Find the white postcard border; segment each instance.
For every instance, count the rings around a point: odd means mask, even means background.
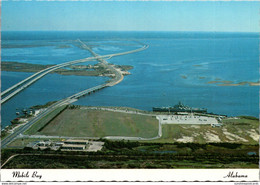
[[[123,181],[131,182],[135,182],[139,181],[144,182],[197,182],[195,181],[204,182],[208,181],[213,182],[260,182],[260,169],[1,169],[1,182],[47,182],[66,182],[64,181],[73,182],[79,181],[82,182],[115,182],[125,182]],[[147,1],[145,0],[34,0],[37,1],[98,1],[104,2],[107,1]],[[28,172],[29,177],[14,177],[13,172],[24,172],[25,174]],[[149,1],[184,1],[182,0],[146,0]],[[1,0],[4,1],[34,1],[32,0]],[[230,1],[228,0],[204,0],[207,1]],[[234,176],[227,177],[232,171]],[[192,1],[196,2],[197,0],[183,0],[186,1]],[[38,177],[31,176],[36,173]],[[248,176],[246,177],[233,177],[235,176]],[[244,0],[247,1],[258,1],[256,0]],[[231,0],[234,1],[242,1],[240,0]]]
[[[199,181],[203,182],[210,181],[215,182],[219,181],[230,182],[259,182],[259,169],[1,169],[1,181],[4,182],[10,181],[13,182],[28,182],[32,181],[37,182],[47,181],[51,182],[56,181],[64,181],[74,182],[78,181],[99,182],[105,181],[106,182],[138,182],[136,181],[145,182],[178,182],[187,181],[192,182]],[[14,174],[19,173],[19,176]]]

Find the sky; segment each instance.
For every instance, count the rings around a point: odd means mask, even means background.
[[[212,1],[202,2],[186,1],[182,2],[178,1],[124,1],[37,1],[2,1],[1,24],[2,31],[93,31],[188,31],[245,32],[259,32],[260,2],[234,1],[225,2],[221,1]]]

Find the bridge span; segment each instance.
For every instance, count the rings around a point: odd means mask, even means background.
[[[112,66],[108,64],[109,63],[102,58],[110,58],[116,56],[138,52],[146,49],[150,46],[146,45],[144,47],[134,50],[131,51],[114,54],[105,55],[101,56],[98,55],[93,52],[94,57],[85,58],[80,60],[91,60],[95,59],[98,60],[107,67],[119,77],[113,79],[112,81],[105,84],[103,84],[84,90],[73,95],[58,101],[50,106],[26,124],[16,129],[14,133],[11,134],[4,138],[1,142],[1,146],[2,148],[6,148],[8,144],[12,142],[13,140],[24,132],[28,129],[34,124],[37,124],[38,121],[56,109],[61,106],[70,104],[76,101],[80,98],[86,95],[97,91],[102,89],[106,87],[112,86],[117,84],[123,80],[122,77],[123,76],[120,71],[119,71]],[[45,75],[49,72],[46,69],[42,71],[44,71]],[[42,77],[43,76],[36,78],[37,79],[32,82],[28,83],[32,83]],[[72,61],[72,62],[79,63],[80,59],[76,61]],[[48,70],[55,70],[54,67]],[[82,42],[84,45],[82,46],[86,45]],[[59,68],[61,64],[59,64]],[[67,65],[71,65],[71,62],[70,64]],[[33,78],[32,76],[30,79]],[[14,93],[13,96],[15,95]]]
[[[113,67],[109,65],[107,61],[103,60],[105,58],[111,58],[117,56],[129,54],[141,51],[148,48],[149,47],[148,45],[144,45],[143,47],[138,49],[125,52],[118,53],[105,55],[101,56],[93,52],[88,46],[78,39],[77,41],[81,43],[84,48],[91,52],[91,54],[95,56],[82,59],[67,62],[53,66],[50,67],[40,71],[32,75],[18,83],[7,89],[1,93],[1,104],[5,103],[7,101],[29,86],[49,73],[57,69],[71,65],[77,64],[78,63],[82,63],[90,61],[97,60],[99,61],[113,72],[115,73],[117,79],[118,78],[120,77],[121,81],[123,80],[122,76],[120,76],[121,73],[119,74],[118,70]],[[112,83],[110,86],[113,85]]]
[[[110,65],[109,64],[106,60],[103,59],[105,58],[97,58],[97,59],[101,64],[103,67],[109,69],[113,74],[114,72],[115,76],[112,81],[111,80],[108,84],[107,82],[107,86],[111,86],[115,85],[119,83],[123,80],[124,77],[120,71],[114,67]],[[99,55],[95,53],[92,49],[79,39],[76,41],[79,41],[81,43],[81,47],[84,49],[88,50],[94,57],[99,57]],[[139,48],[137,51],[141,51],[139,50],[143,48]],[[134,51],[130,51],[131,54]],[[129,52],[125,52],[128,54],[129,54]],[[135,51],[136,53],[136,50],[134,50]]]

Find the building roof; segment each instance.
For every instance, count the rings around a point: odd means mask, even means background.
[[[70,140],[63,141],[66,142],[88,142],[88,140],[74,140],[68,139]]]
[[[64,144],[64,142],[57,142],[54,144]]]
[[[71,148],[80,147],[85,148],[85,145],[75,145],[69,144],[65,144],[61,147],[63,148],[64,147],[73,147]]]

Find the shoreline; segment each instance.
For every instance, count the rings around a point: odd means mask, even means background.
[[[209,123],[199,123],[195,119],[195,117],[202,119],[215,119],[210,117],[210,115],[205,115],[195,114],[191,116],[195,116],[191,121],[186,123],[182,121],[179,123],[171,123],[170,118],[174,117],[183,120],[185,115],[180,114],[176,115],[167,115],[161,114],[157,112],[145,111],[128,107],[120,107],[98,106],[85,106],[71,105],[68,107],[66,107],[62,114],[59,113],[53,117],[55,118],[59,115],[59,119],[65,119],[67,115],[73,116],[78,119],[78,123],[82,123],[81,119],[76,114],[83,114],[85,112],[91,112],[89,119],[93,121],[93,115],[100,115],[100,111],[102,114],[106,114],[106,116],[103,116],[103,120],[107,119],[115,114],[119,114],[122,116],[145,116],[151,118],[156,116],[156,120],[158,117],[159,125],[164,125],[164,131],[165,135],[162,135],[162,130],[160,131],[161,127],[159,127],[159,137],[154,137],[150,138],[152,140],[157,139],[161,140],[167,138],[167,131],[165,134],[165,128],[178,128],[184,130],[196,131],[201,135],[201,129],[205,131],[203,131],[207,136],[203,139],[207,140],[207,137],[212,143],[218,136],[217,143],[218,142],[223,141],[230,140],[230,142],[235,142],[235,138],[239,139],[244,142],[249,142],[243,136],[242,140],[241,129],[247,126],[247,131],[251,138],[250,142],[256,139],[255,135],[259,134],[251,130],[255,127],[251,127],[259,122],[259,118],[248,116],[222,117],[219,121],[220,125],[216,127]],[[51,127],[46,127],[46,125],[53,124],[53,118],[44,125],[40,125],[40,127],[48,129],[39,134],[37,130],[37,134],[44,135],[49,132],[53,132],[50,136],[69,137],[95,137],[88,135],[84,136],[68,135],[60,135],[57,129],[54,133]],[[2,131],[5,135],[11,131],[13,131],[37,115],[33,115],[24,119],[23,123],[14,124]],[[192,140],[187,140],[193,137],[192,142],[196,138],[197,143],[199,140],[198,135],[194,135],[190,136],[188,135],[180,137],[176,135],[175,141],[182,142],[187,142]],[[119,137],[120,136],[111,136],[111,134],[107,133],[108,134],[107,138],[113,138],[118,139],[124,136],[129,139],[147,140],[148,138],[141,139],[136,136],[123,135]],[[221,134],[223,129],[225,137],[219,137],[216,132],[219,131],[218,133]],[[238,131],[238,136],[233,136],[237,131],[234,130],[235,126]],[[125,124],[129,118],[126,118],[124,122]],[[47,104],[39,108],[43,109]],[[31,133],[28,135],[35,135],[35,133]],[[104,136],[97,136],[100,137],[106,137]],[[64,133],[68,133],[66,130]],[[236,127],[241,127],[239,129]],[[35,129],[32,131],[35,132]],[[251,126],[249,125],[254,124]]]
[[[58,69],[50,73],[52,74],[57,73],[55,74],[65,75],[86,76],[100,76],[113,77],[113,73],[111,71],[104,69],[104,67],[98,63],[94,65],[74,65],[66,67],[71,69],[66,69],[64,68]],[[1,64],[1,69],[2,71],[13,72],[29,72],[34,73],[52,66],[55,66],[53,65],[32,64],[10,61],[2,61]],[[121,71],[123,75],[128,75],[132,74],[127,70],[129,70],[133,69],[133,66],[127,65],[118,65],[110,64],[112,65],[116,68]]]

